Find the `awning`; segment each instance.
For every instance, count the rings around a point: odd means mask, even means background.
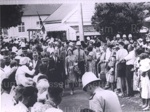
[[[84,34],[85,36],[96,35],[100,35],[100,33],[96,31],[92,25],[85,25],[83,26]],[[77,36],[79,36],[79,27],[77,26],[71,26],[75,31],[76,29]]]
[[[71,28],[67,25],[63,24],[47,24],[46,26],[45,24],[45,28],[47,32],[50,31],[50,32],[55,31],[66,31]]]
[[[70,40],[76,40],[76,31],[72,28],[69,26],[65,24],[59,23],[61,24],[49,24],[45,25],[46,32],[53,32],[66,31],[67,35],[67,39]]]

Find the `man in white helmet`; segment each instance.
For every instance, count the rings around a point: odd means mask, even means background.
[[[98,79],[94,73],[90,72],[87,72],[83,75],[82,80],[83,86],[83,90],[87,92],[90,96],[89,101],[90,109],[91,109],[96,112],[122,112],[118,97],[117,97],[116,93],[113,92],[109,90],[105,90],[100,87],[99,84],[100,80]]]

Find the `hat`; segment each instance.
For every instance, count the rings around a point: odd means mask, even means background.
[[[132,34],[129,34],[128,37],[132,37]]]
[[[91,52],[90,51],[89,56],[93,56],[93,52]]]
[[[90,42],[95,43],[95,40],[91,39],[93,40],[90,40]]]
[[[22,50],[18,50],[17,55],[19,56],[23,54]]]
[[[71,42],[70,41],[69,46],[73,46],[73,42]]]
[[[125,33],[124,35],[123,33],[123,37],[126,37]]]
[[[67,51],[72,50],[72,48],[70,47],[68,47]]]
[[[100,78],[99,80],[93,72],[88,72],[84,73],[84,75],[82,77],[83,90],[85,91],[87,90],[85,90],[87,85],[91,83],[96,81],[100,81]]]
[[[20,63],[18,64],[23,65],[24,65],[28,63],[30,62],[28,61],[30,61],[28,57],[23,57],[20,59]]]
[[[12,52],[16,53],[18,50],[16,47],[12,47]]]
[[[76,45],[79,46],[81,45],[81,42],[79,41],[77,41]]]
[[[15,59],[19,60],[23,57],[20,56],[16,56]]]
[[[149,70],[150,70],[150,59],[146,58],[147,59],[144,59],[140,61],[140,66],[141,64],[140,68],[139,68],[141,72],[145,72]]]
[[[87,40],[90,40],[90,37],[87,37]]]
[[[120,38],[120,35],[118,34],[117,33],[116,37]]]
[[[46,62],[50,60],[46,57],[41,59],[43,60],[41,61]]]

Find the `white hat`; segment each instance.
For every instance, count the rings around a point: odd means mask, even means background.
[[[93,52],[91,52],[90,51],[89,56],[93,56]]]
[[[25,43],[23,41],[21,44],[21,47],[26,47]]]
[[[79,41],[77,41],[76,45],[81,45],[81,42]]]
[[[100,78],[99,80],[93,72],[87,72],[83,75],[82,79],[83,89],[85,92],[85,87],[92,82],[99,81],[100,81]]]
[[[54,42],[54,38],[53,37],[49,40],[52,42]]]
[[[23,57],[20,59],[20,63],[18,64],[23,65],[24,65],[28,63],[29,63],[30,59],[27,57]]]
[[[125,33],[124,35],[123,33],[123,37],[126,37]]]
[[[132,34],[129,34],[128,37],[132,37]]]
[[[14,58],[20,60],[22,57],[21,56],[17,56]]]
[[[19,56],[23,54],[22,50],[18,50],[17,53],[18,57]]]
[[[70,41],[69,46],[73,46],[73,42],[71,42]]]
[[[87,37],[87,40],[90,40],[90,37]]]
[[[120,38],[120,35],[118,34],[117,33],[116,37]]]
[[[16,52],[15,53],[19,50],[15,47],[12,47],[12,52]]]
[[[91,39],[93,40],[90,40],[90,42],[95,43],[95,40]]]
[[[149,70],[150,70],[150,59],[146,58],[147,59],[144,59],[140,61],[140,66],[141,64],[140,68],[139,68],[141,72],[145,72]]]

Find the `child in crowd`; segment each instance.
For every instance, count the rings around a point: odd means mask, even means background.
[[[22,66],[18,67],[18,68],[16,72],[16,76],[15,77],[17,85],[22,85],[26,87],[29,86],[33,85],[34,83],[32,79],[33,78],[30,78],[34,75],[35,71],[34,69],[32,70],[29,69],[29,67],[30,59],[27,57],[22,57],[20,60],[20,65]],[[27,77],[26,75],[32,76],[30,77]]]
[[[115,62],[116,60],[114,56],[110,57],[110,59],[108,65],[108,71],[106,77],[107,75],[107,81],[113,91],[114,91],[115,87],[114,88],[115,84],[114,86],[115,78]]]

